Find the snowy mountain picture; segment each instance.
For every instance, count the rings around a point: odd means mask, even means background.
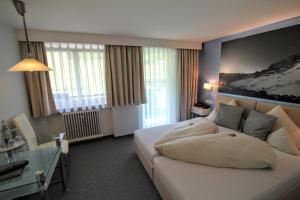
[[[219,92],[275,100],[300,104],[300,25],[290,27],[268,32],[240,39],[229,41],[222,44],[222,56],[219,77]]]

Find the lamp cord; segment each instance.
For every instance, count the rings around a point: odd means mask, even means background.
[[[26,56],[31,56],[31,51],[28,37],[27,28],[25,18],[25,16],[22,16],[22,18],[24,29],[26,41],[27,49],[28,53],[27,51],[28,55]]]

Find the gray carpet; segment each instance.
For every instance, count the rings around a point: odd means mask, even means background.
[[[133,144],[133,136],[126,136],[118,138],[108,137],[87,142],[75,144],[70,146],[71,162],[71,174],[69,180],[69,192],[63,192],[61,184],[59,183],[50,186],[49,193],[50,191],[51,200],[55,199],[68,200],[153,200],[159,200],[161,199],[152,182],[145,171],[134,151]],[[28,200],[37,199],[38,195],[34,195],[22,199]]]

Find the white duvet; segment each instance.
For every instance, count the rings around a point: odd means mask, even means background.
[[[210,135],[194,136],[181,138],[157,145],[156,148],[159,152],[167,157],[188,162],[213,166],[218,167],[241,168],[274,168],[276,163],[276,157],[273,149],[267,143],[256,138],[242,133],[233,133],[227,132],[229,133],[208,134]]]
[[[198,136],[217,133],[216,132],[218,131],[218,126],[214,123],[210,121],[206,120],[202,118],[197,118],[195,119],[183,122],[181,124],[170,130],[155,142],[154,145],[155,148],[160,145],[174,140],[193,136]]]

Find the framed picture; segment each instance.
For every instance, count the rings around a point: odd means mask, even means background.
[[[219,92],[260,98],[295,103],[300,104],[300,25],[298,25],[289,27],[267,32],[222,43],[222,52],[219,77]]]

